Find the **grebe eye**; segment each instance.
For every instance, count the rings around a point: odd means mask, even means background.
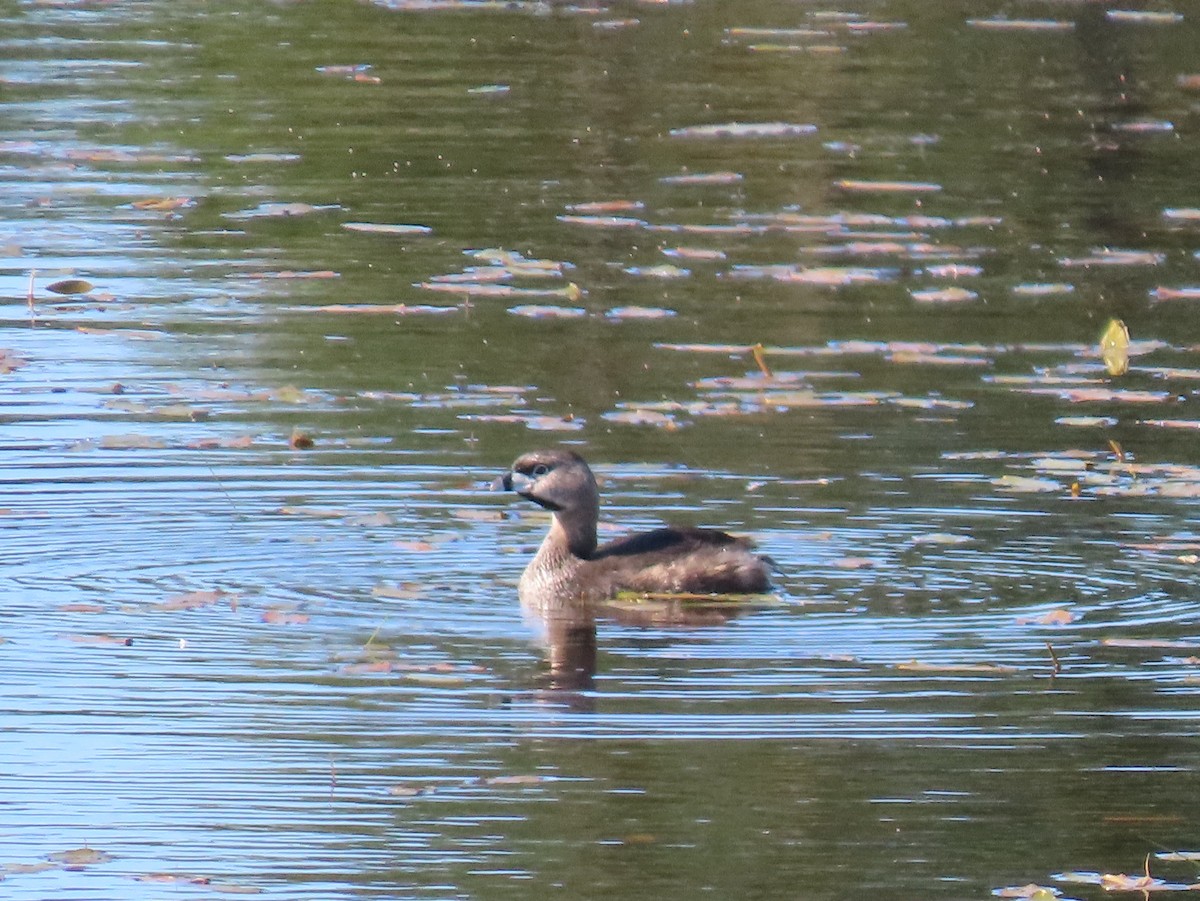
[[[546,475],[549,471],[549,467],[544,464],[537,464],[532,470],[531,472],[534,477],[540,477]]]

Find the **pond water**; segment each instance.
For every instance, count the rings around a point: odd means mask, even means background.
[[[5,898],[156,898],[256,892],[286,898],[976,898],[1019,887],[1041,899],[1200,882],[1197,765],[1200,352],[1200,29],[1186,4],[811,2],[580,3],[395,0],[373,3],[61,2],[0,6],[0,371],[0,857]],[[522,450],[573,445],[596,466],[613,532],[671,521],[750,533],[780,566],[778,600],[739,608],[641,606],[553,624],[522,614],[515,583],[547,524],[542,513],[487,488]],[[1110,376],[1097,344],[1114,317],[1130,330],[1129,372]]]

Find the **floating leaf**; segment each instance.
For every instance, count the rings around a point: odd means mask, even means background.
[[[156,606],[156,609],[168,611],[185,610],[192,610],[215,605],[219,602],[228,599],[231,606],[236,607],[239,594],[220,590],[199,590],[171,596]]]
[[[1188,649],[1197,647],[1200,643],[1196,641],[1191,642],[1162,639],[1139,639],[1114,637],[1101,640],[1102,645],[1110,647],[1146,649]]]
[[[348,511],[344,509],[306,506],[286,506],[279,508],[279,514],[288,515],[304,516],[319,519],[342,519],[349,515]]]
[[[108,647],[113,646],[124,647],[133,646],[133,638],[125,637],[120,637],[104,634],[61,634],[60,638],[81,645],[97,647]]]
[[[1021,493],[1034,493],[1057,492],[1062,490],[1062,485],[1056,481],[1045,479],[1012,475],[1005,475],[992,480],[992,484],[996,486],[1002,490]]]
[[[681,423],[673,416],[656,410],[646,409],[632,409],[628,410],[613,411],[602,414],[602,418],[608,421],[629,425],[642,426],[651,426],[671,430],[681,427]]]
[[[56,865],[49,862],[38,862],[36,863],[11,863],[0,865],[0,870],[4,875],[34,874],[56,869]]]
[[[741,183],[745,177],[740,173],[728,171],[717,171],[719,172],[695,173],[686,173],[669,176],[664,176],[659,179],[660,183],[667,185],[695,186],[704,185],[729,185]]]
[[[99,440],[99,447],[108,450],[155,449],[162,449],[167,446],[165,442],[159,439],[146,435],[134,433],[115,435],[106,435]]]
[[[665,256],[692,261],[721,261],[727,258],[727,253],[723,250],[682,247],[665,248],[661,251]]]
[[[1036,297],[1057,295],[1073,293],[1075,289],[1075,285],[1068,283],[1023,283],[1012,287],[1011,292],[1016,295]]]
[[[374,67],[369,64],[351,64],[347,65],[332,65],[318,66],[315,71],[322,75],[339,76],[352,76],[368,72]]]
[[[504,775],[487,777],[483,780],[484,784],[491,786],[530,785],[540,784],[545,781],[544,777],[532,774],[526,775]]]
[[[100,604],[82,603],[71,603],[61,605],[58,609],[62,612],[96,614],[105,612],[106,608]]]
[[[1026,885],[1009,887],[993,890],[992,894],[1001,898],[1024,898],[1033,901],[1051,901],[1062,893],[1058,889],[1030,883]]]
[[[950,288],[913,290],[909,292],[914,300],[923,303],[957,303],[972,300],[979,296],[976,292],[957,287]]]
[[[474,95],[489,95],[493,96],[506,94],[510,93],[511,89],[510,85],[504,84],[488,84],[474,87],[468,89],[466,93]]]
[[[146,330],[121,328],[117,329],[111,329],[82,326],[77,326],[76,331],[82,334],[101,336],[117,336],[137,340],[159,340],[165,336],[164,332]]]
[[[1071,21],[1039,19],[1010,19],[999,17],[985,19],[968,19],[966,23],[968,27],[991,31],[1053,32],[1072,31],[1075,27],[1075,23]]]
[[[1173,123],[1163,120],[1147,120],[1143,119],[1126,122],[1115,123],[1111,126],[1112,130],[1117,131],[1138,134],[1172,133],[1174,129]]]
[[[1067,268],[1086,268],[1098,266],[1156,266],[1165,261],[1166,255],[1160,252],[1123,250],[1119,249],[1102,248],[1095,251],[1090,256],[1075,258],[1063,258],[1058,261],[1060,266]]]
[[[955,263],[949,264],[933,265],[925,267],[924,272],[931,277],[953,279],[980,276],[984,270],[980,266]]]
[[[612,215],[577,215],[557,215],[556,220],[564,223],[599,228],[628,229],[645,227],[647,223],[642,219]]]
[[[433,229],[429,226],[414,224],[392,224],[357,222],[344,222],[341,227],[350,231],[367,233],[391,235],[429,235],[433,233]]]
[[[832,183],[835,188],[845,191],[859,193],[889,193],[910,194],[933,193],[939,192],[943,189],[940,184],[914,182],[841,179]]]
[[[1167,300],[1193,300],[1200,299],[1200,286],[1189,286],[1174,288],[1160,286],[1150,290],[1149,294],[1153,299],[1162,301]]]
[[[540,319],[559,319],[563,318],[572,319],[587,317],[587,310],[582,308],[566,307],[547,305],[520,305],[508,309],[509,313],[529,318]]]
[[[1200,861],[1200,851],[1173,851],[1171,852],[1158,852],[1153,856],[1157,859],[1169,861],[1188,862],[1193,862]]]
[[[1133,876],[1125,874],[1101,874],[1100,879],[1100,885],[1107,891],[1147,892],[1154,891],[1184,891],[1189,890],[1190,886],[1183,884],[1168,883],[1150,875]]]
[[[914,536],[911,540],[913,545],[958,545],[969,543],[972,539],[967,536],[948,533],[929,533],[927,534]]]
[[[133,202],[131,205],[134,209],[167,212],[194,205],[193,199],[189,197],[168,197],[142,200]]]
[[[332,270],[311,270],[305,271],[283,270],[282,271],[251,273],[247,273],[245,277],[253,279],[331,279],[340,277],[340,273]]]
[[[1185,20],[1181,13],[1138,10],[1107,10],[1105,16],[1109,21],[1121,23],[1144,24],[1174,24]]]
[[[68,867],[80,867],[109,862],[113,859],[111,855],[101,850],[85,847],[77,849],[57,852],[46,855],[47,859],[60,863]]]
[[[336,304],[313,307],[294,307],[290,309],[300,312],[355,315],[372,315],[379,314],[400,316],[419,315],[437,315],[461,312],[462,308],[458,306],[445,306],[417,304],[413,305],[403,304],[371,304]]]
[[[761,266],[739,265],[733,267],[729,274],[733,278],[748,278],[753,279],[764,278],[782,282],[834,287],[841,287],[860,284],[878,284],[894,280],[897,274],[895,270],[858,267],[801,267],[789,265]]]
[[[244,449],[252,447],[255,442],[255,435],[241,435],[230,437],[214,437],[193,439],[187,442],[184,446],[190,449],[206,450],[223,449]]]
[[[374,512],[376,513],[365,514],[349,517],[346,521],[348,525],[369,528],[387,527],[395,525],[395,518],[388,514],[383,512]]]
[[[817,129],[816,125],[779,122],[749,123],[732,122],[728,123],[682,127],[671,129],[669,133],[671,137],[708,139],[717,138],[785,138],[806,136],[816,133]]]
[[[427,587],[419,583],[409,582],[398,585],[383,584],[373,587],[370,593],[376,597],[395,600],[414,600],[423,597],[427,594]]]
[[[961,401],[938,397],[900,397],[890,399],[889,403],[905,408],[928,410],[949,410],[958,411],[970,409],[974,406],[973,402]]]
[[[86,294],[91,291],[95,286],[90,282],[83,279],[72,278],[54,282],[46,286],[46,290],[59,295],[65,295]]]
[[[677,267],[669,264],[642,267],[634,266],[624,268],[623,272],[629,275],[662,279],[676,279],[688,277],[691,273],[689,269]]]
[[[627,306],[613,308],[606,312],[605,317],[612,320],[655,319],[664,319],[676,316],[675,310],[662,308],[648,307]]]
[[[919,672],[946,673],[1011,673],[1016,672],[1016,668],[992,664],[929,664],[913,660],[895,665],[896,670]]]
[[[308,450],[315,447],[315,441],[312,436],[297,428],[294,429],[289,437],[288,443],[289,447],[295,450]]]
[[[1080,614],[1064,609],[1056,609],[1035,617],[1021,617],[1016,620],[1018,625],[1043,625],[1058,626],[1067,625],[1076,621],[1080,618]]]
[[[1103,427],[1108,428],[1116,425],[1119,421],[1113,417],[1095,416],[1063,416],[1055,419],[1055,424],[1077,427]]]
[[[877,562],[869,558],[858,557],[844,557],[834,560],[831,564],[837,568],[853,570],[876,567]]]
[[[317,212],[339,209],[338,204],[316,205],[300,202],[264,202],[255,207],[232,213],[224,214],[227,219],[284,218],[305,216]]]
[[[571,204],[566,207],[567,211],[574,213],[591,214],[602,214],[624,212],[635,212],[645,209],[645,202],[632,200],[611,200]]]
[[[266,163],[280,163],[295,162],[301,159],[300,154],[288,152],[258,152],[243,154],[228,154],[223,158],[228,162],[241,164]]]
[[[1200,430],[1200,420],[1162,419],[1153,419],[1149,420],[1140,420],[1140,424],[1155,427],[1177,429]]]
[[[1128,372],[1129,364],[1129,356],[1130,336],[1126,325],[1120,319],[1112,319],[1100,339],[1100,353],[1108,374],[1115,377],[1124,375]]]
[[[21,358],[14,356],[11,351],[4,349],[0,349],[0,374],[8,374],[26,365],[27,361]]]
[[[1172,395],[1167,392],[1145,391],[1085,387],[1077,388],[1031,388],[1022,389],[1024,393],[1044,395],[1045,394],[1055,395],[1064,400],[1074,403],[1107,403],[1116,402],[1140,404],[1159,404],[1169,399]]]
[[[309,623],[310,617],[306,614],[284,608],[273,607],[266,610],[261,616],[262,622],[279,625],[301,625]]]

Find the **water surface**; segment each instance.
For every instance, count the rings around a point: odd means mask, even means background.
[[[1195,525],[1197,348],[1196,25],[1188,10],[1046,3],[940,8],[897,2],[823,8],[774,2],[601,5],[392,2],[355,4],[11,4],[3,9],[0,257],[2,382],[0,858],[6,898],[200,896],[219,889],[301,898],[617,897],[976,897],[1031,882],[1097,898],[1099,874],[1144,875],[1146,854],[1197,850]],[[671,520],[753,534],[781,567],[779,603],[678,626],[655,609],[547,625],[522,614],[514,586],[546,519],[486,486],[523,449],[566,441],[596,464],[614,531]],[[1133,336],[1130,373],[1108,376],[1095,345],[1114,316]],[[1150,857],[1150,873],[1174,884],[1196,882],[1195,863]],[[85,296],[48,290],[66,277],[93,283]],[[87,847],[106,859],[49,858]]]

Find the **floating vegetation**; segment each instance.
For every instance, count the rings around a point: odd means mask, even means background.
[[[1075,285],[1068,283],[1022,283],[1009,288],[1012,294],[1025,297],[1043,297],[1070,294],[1075,291]]]
[[[582,291],[574,282],[560,288],[533,288],[491,283],[449,281],[435,282],[416,283],[414,287],[425,291],[463,295],[475,298],[547,298],[558,297],[578,301],[583,295]]]
[[[977,292],[958,287],[936,289],[918,289],[909,291],[912,298],[920,303],[933,304],[946,304],[959,303],[979,298]]]
[[[802,28],[731,27],[729,27],[725,29],[725,33],[728,37],[738,39],[746,38],[755,40],[768,39],[790,40],[823,39],[832,36],[833,32],[828,29]]]
[[[967,19],[966,25],[972,28],[988,31],[1003,31],[1040,32],[1049,33],[1071,31],[1075,29],[1075,23],[1071,21],[1044,19],[1011,19],[999,17],[984,19]]]
[[[392,224],[357,222],[343,222],[342,228],[351,231],[376,234],[409,236],[420,235],[429,235],[433,233],[433,229],[429,226],[413,224]]]
[[[565,208],[569,213],[584,214],[600,214],[630,212],[637,212],[645,209],[645,205],[642,201],[628,200],[610,200],[579,203],[569,205]]]
[[[887,283],[896,279],[899,273],[893,269],[877,269],[861,267],[809,267],[787,264],[760,266],[736,265],[728,273],[729,277],[740,279],[767,279],[780,282],[805,284],[828,287],[842,287],[854,285]]]
[[[840,179],[833,182],[833,187],[843,191],[855,193],[878,193],[917,194],[936,193],[942,190],[942,185],[932,183],[876,180],[846,179]]]
[[[581,431],[586,424],[585,419],[571,416],[566,417],[529,413],[511,413],[507,414],[462,414],[459,418],[465,421],[480,423],[503,423],[520,424],[533,431]]]
[[[763,139],[805,137],[817,133],[817,126],[810,124],[779,122],[764,122],[752,123],[731,122],[715,124],[672,128],[669,133],[671,137],[694,139]]]
[[[332,270],[281,270],[277,271],[244,273],[244,277],[254,279],[278,279],[282,280],[299,279],[334,279],[340,277],[340,273]]]
[[[326,65],[316,67],[315,71],[322,75],[353,78],[357,76],[368,74],[373,67],[369,64],[351,64],[347,65]]]
[[[1130,336],[1126,325],[1120,319],[1112,319],[1100,338],[1100,352],[1101,358],[1109,375],[1115,377],[1124,375],[1128,372],[1129,366]]]
[[[668,264],[650,266],[635,266],[625,267],[622,271],[626,274],[638,277],[668,280],[686,278],[691,275],[691,270]]]
[[[1086,268],[1098,266],[1157,266],[1166,260],[1165,253],[1154,251],[1142,251],[1101,248],[1084,257],[1070,257],[1058,259],[1059,265],[1065,268]]]
[[[700,262],[719,262],[727,259],[727,252],[717,249],[712,249],[685,247],[675,247],[661,249],[662,254],[671,258]]]
[[[1134,24],[1151,24],[1156,25],[1175,24],[1183,21],[1184,17],[1181,13],[1141,10],[1107,10],[1104,17],[1111,22]]]
[[[223,214],[227,219],[244,220],[262,218],[286,218],[307,216],[314,213],[341,209],[338,204],[316,205],[300,202],[265,202],[245,210]]]
[[[564,214],[556,217],[558,221],[569,224],[606,229],[632,229],[645,227],[647,223],[641,219],[630,217],[611,215],[582,215]]]
[[[54,282],[46,286],[46,290],[56,294],[67,295],[87,294],[93,290],[95,286],[87,280],[75,278],[71,278]]]
[[[669,309],[653,307],[625,306],[610,309],[605,314],[606,318],[613,320],[633,320],[664,319],[676,316],[676,311]]]
[[[1115,131],[1137,134],[1168,134],[1174,132],[1174,126],[1172,122],[1161,120],[1140,119],[1127,122],[1114,123],[1111,128]]]
[[[439,315],[460,312],[462,308],[458,306],[444,306],[417,304],[330,304],[321,306],[301,307],[288,307],[289,311],[336,314],[369,315],[376,314],[406,316],[417,315]]]
[[[519,305],[508,309],[511,314],[534,319],[574,319],[583,318],[588,315],[588,311],[584,308],[547,305]]]
[[[600,31],[617,31],[636,27],[641,24],[639,19],[630,17],[631,18],[620,18],[599,20],[592,23],[593,28]]]
[[[196,205],[192,197],[162,197],[136,201],[129,204],[133,209],[157,212],[171,212]]]
[[[695,186],[705,186],[718,185],[722,186],[738,184],[744,181],[744,174],[730,171],[719,171],[717,172],[685,173],[660,177],[659,182],[666,185]]]
[[[300,154],[288,152],[255,152],[257,153],[233,154],[228,154],[223,158],[228,162],[239,164],[266,164],[298,162],[301,158]]]
[[[1103,416],[1060,416],[1055,419],[1056,424],[1073,427],[1094,428],[1110,428],[1118,423],[1117,419],[1113,417]]]
[[[1159,286],[1149,291],[1149,296],[1156,301],[1181,300],[1195,300],[1200,299],[1200,286],[1187,286],[1174,288]]]
[[[955,280],[961,278],[976,277],[982,274],[983,268],[976,265],[956,263],[926,266],[923,271],[928,276],[936,278],[943,278]]]

